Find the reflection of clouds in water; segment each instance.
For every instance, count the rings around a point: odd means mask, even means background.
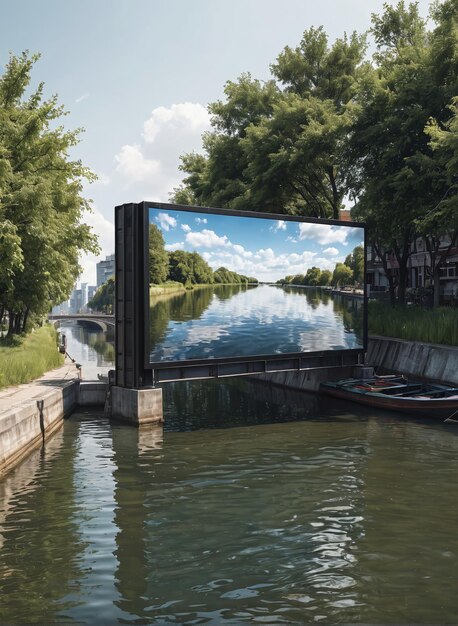
[[[204,325],[200,325],[198,326],[194,326],[188,330],[187,335],[183,342],[183,343],[191,345],[198,343],[207,343],[216,340],[225,335],[229,335],[229,331],[224,326]]]
[[[282,289],[274,287],[261,286],[254,289],[238,293],[229,300],[221,301],[212,304],[211,308],[204,313],[204,317],[226,315],[230,316],[232,326],[242,323],[246,319],[256,320],[259,324],[272,324],[280,319],[299,320],[305,322],[311,322],[320,318],[327,318],[330,324],[335,324],[335,316],[331,299],[327,305],[318,299],[314,307],[309,303],[305,294],[301,293],[287,293]]]
[[[200,315],[191,320],[177,322],[169,321],[167,333],[163,341],[152,347],[151,360],[162,360],[212,358],[251,355],[260,355],[356,348],[361,347],[361,342],[353,332],[345,329],[344,314],[330,297],[323,302],[321,293],[308,290],[287,290],[277,287],[262,285],[252,289],[243,289],[228,296],[217,286],[208,306]],[[351,322],[351,310],[348,316]]]
[[[361,343],[357,339],[353,333],[349,334],[341,327],[327,327],[325,334],[322,328],[299,332],[298,339],[300,351],[316,351],[327,350],[348,349],[361,347]]]

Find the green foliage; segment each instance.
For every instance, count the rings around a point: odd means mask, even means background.
[[[154,224],[149,224],[149,283],[160,284],[166,281],[169,271],[169,257],[167,252],[165,249],[165,242],[161,230]]]
[[[28,382],[40,376],[45,372],[63,364],[64,356],[58,353],[56,330],[52,327],[47,325],[26,336],[14,336],[0,341],[0,388]]]
[[[262,210],[322,217],[338,217],[345,191],[344,184],[345,163],[341,156],[350,120],[348,111],[358,83],[358,77],[364,70],[363,56],[366,38],[354,34],[349,38],[338,39],[331,47],[322,28],[306,30],[298,49],[285,48],[271,68],[275,80],[263,83],[244,73],[237,82],[227,82],[225,90],[226,102],[219,101],[209,106],[215,131],[202,136],[205,155],[187,154],[182,157],[181,169],[187,173],[183,188],[176,190],[176,197],[183,197],[184,188],[197,203],[236,209]]]
[[[392,307],[384,303],[376,301],[369,301],[368,327],[371,334],[398,338],[413,341],[454,346],[458,346],[458,330],[456,309],[441,307],[433,309],[425,309],[412,306],[400,306]]]
[[[378,249],[380,256],[390,254],[395,257],[398,267],[394,274],[386,262],[384,268],[389,280],[392,297],[404,301],[408,273],[407,269],[412,242],[421,234],[426,237],[447,234],[450,228],[449,211],[442,211],[446,199],[452,203],[451,196],[457,193],[451,191],[446,162],[440,152],[434,153],[428,130],[435,132],[434,127],[445,128],[452,114],[447,105],[458,92],[458,66],[456,59],[458,40],[456,0],[446,0],[432,9],[433,29],[428,31],[425,22],[419,15],[417,5],[400,2],[394,7],[385,4],[382,15],[373,17],[372,31],[379,49],[375,57],[377,67],[366,76],[355,99],[354,116],[348,147],[348,158],[351,162],[347,183],[357,201],[357,216],[367,222],[370,243]],[[435,120],[431,127],[431,117]]]
[[[241,209],[337,218],[345,197],[354,200],[353,216],[367,223],[369,242],[379,255],[389,282],[392,299],[403,302],[408,278],[408,264],[413,242],[420,236],[424,237],[431,255],[432,277],[438,288],[439,274],[437,267],[444,257],[437,254],[437,241],[446,234],[452,243],[458,239],[457,171],[458,167],[456,110],[458,89],[458,0],[444,0],[432,4],[428,23],[419,15],[418,3],[384,4],[380,15],[373,15],[371,34],[378,49],[370,62],[364,59],[366,36],[354,33],[330,43],[323,28],[309,28],[296,48],[286,47],[270,67],[274,80],[263,83],[246,74],[226,84],[225,99],[209,106],[215,131],[203,135],[203,154],[184,154],[181,169],[188,174],[177,194],[188,202]],[[363,261],[359,254],[348,261],[355,282],[363,283]]]
[[[319,268],[314,266],[314,267],[308,269],[304,279],[303,284],[309,286],[315,286],[322,285],[321,276],[322,272]]]
[[[348,266],[343,263],[337,263],[332,276],[332,285],[337,286],[343,286],[347,285],[352,284],[354,277],[353,272]]]
[[[258,283],[257,279],[249,278],[232,271],[231,271],[224,267],[219,267],[214,273],[214,282],[217,284],[239,284]]]
[[[355,283],[364,284],[364,246],[358,246],[354,248],[351,254],[347,256],[344,263],[352,270],[353,274],[353,279]]]
[[[105,284],[98,288],[94,295],[88,303],[88,307],[93,310],[102,312],[106,314],[112,314],[114,309],[115,289],[115,281],[114,277],[110,277]]]
[[[95,180],[95,176],[79,161],[71,161],[69,151],[78,144],[80,131],[67,131],[59,123],[65,112],[55,95],[46,101],[43,97],[44,86],[42,82],[29,97],[25,95],[30,83],[32,68],[39,56],[24,53],[20,56],[11,56],[0,79],[0,221],[2,225],[0,233],[0,312],[9,311],[9,334],[25,330],[29,314],[44,315],[52,306],[67,299],[80,272],[79,257],[80,251],[97,252],[96,238],[83,221],[83,212],[91,208],[82,195],[83,182]],[[5,254],[5,249],[9,249],[11,254]]]
[[[322,286],[326,286],[331,285],[332,277],[332,272],[329,270],[324,270],[321,272],[320,279],[320,283]]]

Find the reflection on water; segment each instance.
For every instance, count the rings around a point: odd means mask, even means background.
[[[21,465],[3,482],[0,506],[0,623],[130,624],[253,623],[454,623],[458,609],[455,587],[455,563],[458,555],[456,458],[458,453],[458,431],[435,423],[406,421],[398,416],[375,416],[367,409],[238,379],[164,385],[166,430],[138,429],[107,421],[103,416],[83,412],[69,419],[53,445],[29,459],[26,473]]]
[[[156,296],[150,315],[150,362],[256,355],[268,355],[315,351],[360,348],[363,342],[363,302],[335,295],[319,288],[282,287],[265,285],[250,287],[226,285],[200,288],[184,293]]]
[[[71,358],[82,365],[83,378],[88,379],[96,379],[98,374],[106,374],[108,370],[113,368],[115,357],[114,342],[112,337],[92,326],[85,326],[72,322],[63,321],[61,324],[59,331],[66,336],[67,342],[67,351]]]

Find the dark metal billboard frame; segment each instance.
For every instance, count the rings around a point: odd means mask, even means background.
[[[314,223],[362,228],[365,235],[365,225],[360,223],[325,219],[319,220],[296,216],[217,209],[202,207],[150,202],[144,202],[137,204],[126,204],[115,207],[115,276],[116,380],[115,384],[122,387],[135,388],[150,387],[160,382],[257,374],[282,371],[349,366],[359,364],[367,348],[367,294],[364,286],[363,348],[352,349],[270,355],[154,363],[150,363],[146,340],[149,332],[149,280],[148,257],[149,209],[154,208],[166,210],[215,214],[264,219]]]

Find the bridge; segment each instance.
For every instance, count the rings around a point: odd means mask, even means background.
[[[114,332],[115,324],[115,319],[114,315],[98,313],[91,314],[87,313],[71,314],[49,315],[48,320],[56,327],[63,322],[75,322],[82,325],[89,324],[97,326],[101,331],[105,332],[109,331]]]

